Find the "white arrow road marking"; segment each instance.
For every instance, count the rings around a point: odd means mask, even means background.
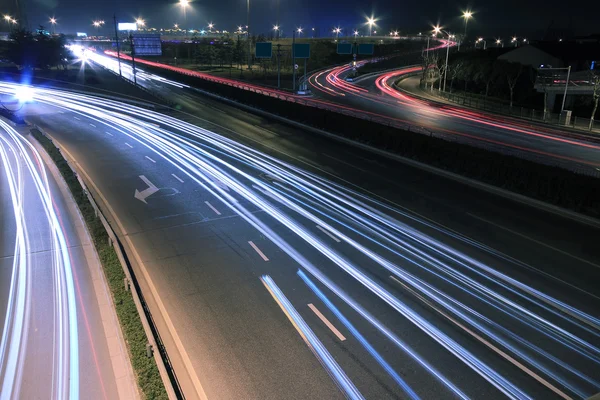
[[[147,204],[146,198],[157,192],[159,189],[152,183],[143,175],[140,175],[139,178],[143,180],[149,187],[140,192],[136,188],[135,192],[134,197],[139,200]]]

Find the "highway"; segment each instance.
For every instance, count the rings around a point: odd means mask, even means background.
[[[313,94],[316,98],[376,114],[381,118],[393,121],[403,121],[408,124],[426,128],[450,140],[455,140],[506,154],[512,154],[539,162],[560,166],[582,172],[591,173],[600,165],[600,143],[562,132],[558,128],[537,126],[515,120],[508,119],[414,97],[393,87],[394,82],[403,76],[420,75],[421,66],[403,68],[396,71],[377,73],[360,78],[353,82],[347,82],[346,78],[352,70],[350,66],[345,65],[314,73],[309,79]],[[406,88],[417,92],[419,80],[417,76],[408,78]]]
[[[599,230],[471,189],[454,182],[298,130],[273,123],[201,97],[169,83],[185,110],[193,109],[194,115],[175,113],[180,119],[112,101],[56,91],[37,89],[34,103],[21,112],[52,136],[81,171],[127,250],[187,398],[584,398],[600,391],[600,334],[598,280],[600,261],[596,240]],[[15,90],[3,84],[0,91]]]
[[[207,74],[145,60],[138,60],[138,84],[180,102],[183,87],[176,87],[177,83],[139,69],[145,65],[177,72],[282,99],[345,113],[410,130],[472,145],[494,151],[529,159],[536,162],[559,166],[585,174],[598,175],[600,142],[576,134],[566,133],[555,127],[535,125],[520,121],[472,111],[459,107],[417,98],[392,87],[393,83],[403,75],[418,74],[421,67],[407,67],[394,71],[366,76],[352,83],[345,80],[353,68],[348,64],[313,73],[308,79],[313,95],[306,97],[229,78],[215,77]],[[86,50],[84,58],[117,72],[119,67],[116,59]],[[126,60],[121,63],[124,76],[132,79],[132,71],[127,56],[121,56]],[[409,77],[407,89],[411,89],[419,79]],[[440,49],[439,45],[430,50]]]
[[[114,369],[128,363],[124,342],[118,341],[115,330],[118,326],[116,315],[109,304],[109,294],[100,277],[100,266],[89,239],[83,232],[83,221],[78,217],[65,184],[58,184],[40,151],[30,140],[27,128],[14,128],[0,117],[0,311],[0,399],[79,399],[136,399],[136,389],[131,374],[127,375],[126,370]],[[118,378],[124,382],[125,391],[119,389]]]

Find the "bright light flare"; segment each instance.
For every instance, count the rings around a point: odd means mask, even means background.
[[[20,101],[18,102],[24,103],[33,101],[34,95],[34,90],[32,87],[28,86],[21,86],[17,87],[15,93],[15,97]]]

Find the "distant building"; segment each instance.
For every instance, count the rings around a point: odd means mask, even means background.
[[[534,68],[538,68],[541,66],[563,67],[564,63],[561,59],[550,54],[534,45],[526,45],[521,47],[518,47],[499,56],[498,59],[530,66]]]
[[[594,40],[594,36],[584,37],[569,41],[542,41],[519,47],[505,53],[498,57],[499,59],[531,66],[535,68],[540,68],[541,66],[557,68],[571,66],[572,71],[577,71],[589,69],[593,61],[599,62],[600,56],[600,40]]]

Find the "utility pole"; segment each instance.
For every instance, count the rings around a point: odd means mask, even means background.
[[[562,101],[561,111],[561,115],[563,111],[564,111],[568,88],[569,80],[570,78],[571,66],[568,66],[567,78],[566,80],[565,89]]]
[[[277,75],[278,73],[277,82],[277,87],[279,88],[281,87],[280,80],[280,68],[281,50],[281,44],[277,44],[277,54],[276,52],[277,60]]]
[[[135,57],[135,50],[134,45],[133,34],[130,30],[130,32],[129,36],[131,49],[132,65],[133,71],[134,85],[137,86],[136,72]]]
[[[296,81],[295,54],[295,35],[296,31],[294,28],[293,32],[292,51],[292,59],[293,79],[293,91],[295,94],[296,88]]]
[[[247,0],[247,24],[246,28],[247,32],[248,50],[248,70],[251,70],[251,51],[250,30],[250,25],[249,21],[250,17],[250,0]]]
[[[450,43],[450,35],[448,32],[447,48],[447,52],[446,56],[444,72],[444,77],[443,90],[445,93],[446,89],[446,82],[448,66],[448,62]]]
[[[119,38],[118,34],[116,18],[116,14],[115,13],[113,17],[114,21],[115,37],[117,49],[117,56],[119,72],[119,76],[122,77],[121,67],[120,56],[120,49]]]

